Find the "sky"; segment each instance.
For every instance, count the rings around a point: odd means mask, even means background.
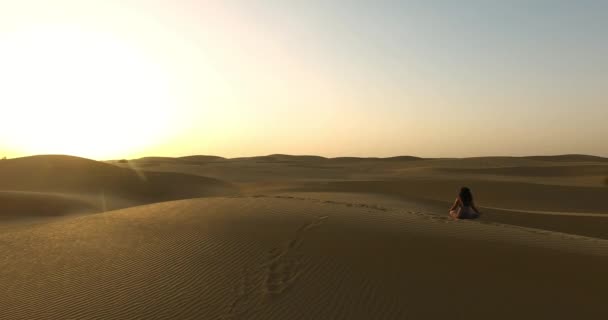
[[[68,154],[98,159],[208,154],[232,157],[280,153],[331,156],[382,156],[409,155],[428,157],[512,156],[581,153],[608,157],[608,1],[315,1],[277,1],[95,0],[16,1],[0,0],[0,156],[14,157],[37,154]]]

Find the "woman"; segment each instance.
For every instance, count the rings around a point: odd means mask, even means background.
[[[474,219],[478,218],[481,214],[477,208],[475,207],[472,194],[469,188],[465,187],[462,187],[458,197],[455,201],[453,205],[450,209],[449,214],[452,218],[457,219]]]

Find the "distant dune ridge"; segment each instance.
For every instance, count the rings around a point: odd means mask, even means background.
[[[202,155],[179,157],[144,157],[139,159],[135,159],[135,161],[149,162],[170,162],[193,163],[226,162],[245,161],[268,162],[299,162],[328,161],[342,161],[346,160],[357,161],[363,160],[396,161],[401,161],[420,160],[424,158],[409,156],[399,156],[382,158],[374,157],[341,157],[329,158],[311,155],[299,155],[273,154],[272,155],[248,157],[227,158],[216,156]]]
[[[603,275],[608,268],[608,220],[605,158],[576,155],[548,157],[485,157],[458,159],[427,159],[405,156],[386,158],[330,158],[276,154],[267,156],[229,159],[214,156],[160,157],[101,162],[70,156],[34,156],[0,161],[0,319],[461,319],[606,319],[605,295],[608,279]],[[447,211],[461,186],[470,186],[483,215],[476,221],[448,219]]]
[[[412,156],[372,157],[338,157],[330,158],[312,155],[299,155],[277,154],[271,154],[273,155],[248,157],[227,158],[218,156],[206,155],[199,155],[179,157],[146,157],[134,160],[151,161],[194,161],[203,162],[220,161],[243,160],[270,161],[304,161],[343,160],[378,160],[401,161],[443,159],[460,159],[458,158],[424,158]],[[461,158],[464,159],[494,159],[498,158],[507,159],[526,159],[542,161],[557,162],[608,162],[608,158],[590,155],[572,154],[566,155],[532,156],[522,156],[518,157],[514,156],[506,157],[483,157]]]
[[[545,176],[583,176],[606,175],[608,174],[608,164],[606,165],[571,165],[549,166],[526,166],[510,167],[488,168],[478,168],[474,169],[470,168],[442,168],[438,170],[447,172],[494,175],[515,176],[530,176],[534,177]]]
[[[523,157],[530,159],[547,161],[568,162],[608,162],[608,158],[596,156],[589,155],[573,154],[567,155],[545,156],[533,156]]]

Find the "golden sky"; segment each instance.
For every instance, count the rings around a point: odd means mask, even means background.
[[[604,41],[608,27],[608,5],[596,2],[539,1],[504,4],[488,1],[443,2],[383,1],[365,3],[334,1],[45,1],[1,1],[0,7],[0,155],[69,154],[99,159],[210,154],[231,157],[280,153],[334,156],[381,156],[404,155],[460,157],[466,156],[583,153],[607,156],[608,114],[605,97],[608,81],[608,42]]]

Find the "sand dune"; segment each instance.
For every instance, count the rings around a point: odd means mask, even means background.
[[[608,238],[606,220],[601,215],[608,214],[605,203],[608,198],[608,189],[604,184],[605,164],[600,157],[583,156],[503,157],[487,157],[456,159],[418,159],[414,157],[397,157],[397,161],[373,158],[341,158],[327,159],[318,157],[273,155],[278,161],[260,161],[242,158],[194,164],[166,160],[152,167],[145,167],[146,162],[135,160],[131,162],[132,166],[142,165],[141,170],[164,172],[179,172],[195,175],[207,176],[234,183],[246,194],[277,194],[299,192],[324,192],[334,195],[338,192],[357,193],[362,197],[367,197],[371,194],[389,196],[403,201],[412,200],[434,203],[434,211],[444,213],[454,199],[459,188],[464,185],[472,187],[479,205],[488,213],[483,220],[604,238]]]
[[[578,178],[592,176],[601,176],[594,185],[600,184],[607,173],[604,158],[590,156],[580,161],[573,161],[579,158],[560,157],[542,157],[538,159],[531,157],[491,157],[456,159],[424,159],[408,156],[385,158],[359,158],[353,157],[327,158],[312,156],[269,155],[271,156],[227,159],[209,156],[197,156],[181,158],[171,158],[149,157],[130,161],[130,165],[147,170],[169,172],[181,172],[225,179],[235,182],[263,180],[330,180],[383,180],[416,176],[426,178],[445,177],[483,179],[498,177],[512,178],[518,176],[523,176],[521,182],[537,182],[539,177],[555,177]],[[572,185],[580,185],[576,179],[562,179],[561,184],[568,185],[568,182],[576,182]],[[128,165],[112,161],[111,163],[124,167]],[[544,184],[550,179],[543,179],[540,183]],[[198,158],[203,160],[184,160]]]
[[[318,191],[376,193],[406,196],[425,199],[452,202],[456,196],[456,192],[462,185],[466,185],[474,189],[481,206],[506,208],[523,210],[587,212],[606,213],[606,199],[608,199],[608,188],[602,187],[582,187],[552,186],[526,183],[486,181],[480,180],[443,180],[439,179],[427,180],[412,179],[408,180],[382,181],[335,181],[303,183],[291,189],[295,191]]]
[[[591,163],[598,162],[608,162],[608,158],[586,155],[575,155],[534,156],[514,157],[503,156],[501,157],[482,157],[460,158],[423,158],[412,156],[374,157],[339,157],[329,158],[313,155],[303,155],[271,154],[273,155],[248,157],[229,158],[207,155],[199,155],[180,157],[146,157],[134,160],[138,161],[190,161],[209,162],[213,161],[218,162],[234,162],[247,161],[270,162],[322,161],[328,162],[335,161],[354,161],[358,162],[365,161],[375,161],[379,162],[394,161],[413,161],[417,160],[446,161],[452,162],[456,161],[469,162],[477,162],[494,163],[494,165],[501,162],[514,163],[535,163],[558,162],[576,163],[579,162]]]
[[[603,239],[608,240],[608,214],[604,214],[561,212],[538,212],[527,210],[510,210],[495,208],[491,208],[480,206],[484,216],[476,222],[491,224],[506,224],[517,226],[526,227]],[[284,197],[289,197],[323,199],[325,201],[334,201],[352,203],[364,203],[369,206],[391,210],[415,211],[444,218],[451,203],[444,201],[422,199],[398,195],[393,195],[378,193],[325,192],[318,191],[298,192],[289,191],[280,193],[274,190],[268,194]]]
[[[145,157],[135,160],[139,162],[152,163],[165,163],[178,162],[186,164],[190,163],[195,164],[211,162],[216,162],[226,160],[226,158],[216,156],[198,155],[193,156],[175,157]],[[124,160],[115,160],[113,161],[108,161],[111,163],[124,163]]]
[[[96,212],[103,211],[103,200],[97,201],[83,197],[78,197],[67,194],[62,194],[16,191],[18,192],[0,191],[0,221],[17,220],[25,218],[40,217],[48,217],[59,216],[74,213]]]
[[[75,157],[51,155],[20,158],[0,161],[0,191],[4,191],[2,198],[10,204],[1,204],[5,208],[10,208],[10,215],[15,217],[16,213],[31,216],[58,214],[82,207],[88,211],[94,207],[104,208],[109,210],[147,203],[206,196],[238,194],[238,189],[231,184],[216,179],[177,173],[146,172],[118,167],[101,162]],[[83,198],[89,198],[103,201],[103,205],[92,204]],[[43,212],[29,209],[42,208]]]
[[[608,162],[608,158],[601,157],[588,155],[574,154],[566,155],[544,156],[529,156],[524,158],[546,161],[565,162]]]
[[[608,282],[601,276],[608,266],[608,241],[530,229],[463,221],[457,222],[415,211],[393,210],[356,203],[297,197],[251,197],[247,198],[216,198],[168,202],[94,215],[74,217],[47,224],[0,234],[0,292],[0,319],[80,318],[133,319],[177,318],[232,319],[381,319],[426,318],[511,319],[516,318],[599,319],[606,314],[604,292]]]
[[[221,161],[225,160],[225,158],[217,156],[199,155],[197,156],[188,156],[177,158],[183,162],[198,163],[205,163],[210,162]]]
[[[521,176],[530,176],[534,177],[549,176],[587,176],[591,175],[608,176],[608,165],[561,165],[559,166],[530,167],[528,166],[490,168],[479,168],[475,169],[469,168],[438,168],[437,171],[452,173],[485,174],[496,175]]]

